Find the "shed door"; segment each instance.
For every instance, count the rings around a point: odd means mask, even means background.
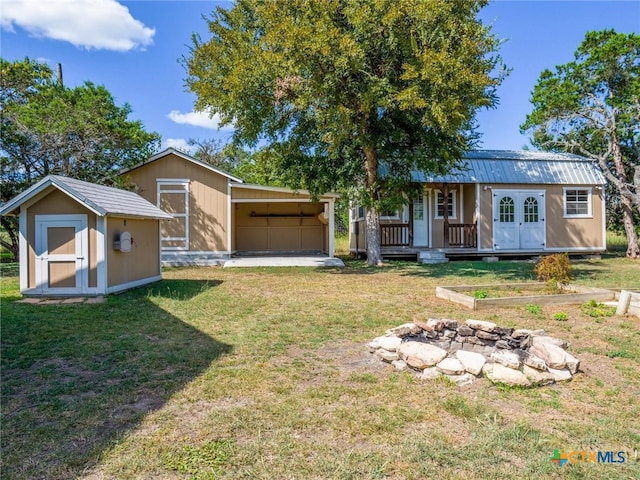
[[[493,222],[494,250],[543,250],[545,246],[545,191],[495,191],[493,198]]]
[[[37,215],[35,221],[36,225],[36,288],[44,293],[53,294],[79,294],[86,293],[88,286],[88,245],[87,216],[82,214],[74,215]]]

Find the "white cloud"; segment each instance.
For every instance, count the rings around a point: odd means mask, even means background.
[[[218,113],[211,115],[209,111],[194,111],[186,113],[182,113],[176,110],[172,110],[168,115],[168,118],[179,124],[184,124],[222,131],[233,131],[234,127],[233,124],[220,127],[221,119]]]
[[[194,147],[190,145],[185,139],[179,138],[168,138],[163,140],[162,145],[162,149],[170,148],[174,148],[181,151],[188,153],[193,152]]]
[[[113,0],[3,0],[0,18],[0,24],[4,30],[14,32],[14,26],[19,26],[34,36],[66,41],[78,47],[89,49],[99,49],[119,51],[127,51],[137,48],[143,49],[153,43],[155,29],[146,27],[143,23],[132,17],[128,8]]]

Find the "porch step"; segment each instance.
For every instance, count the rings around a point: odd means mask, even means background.
[[[439,249],[429,250],[420,251],[418,255],[418,262],[425,264],[432,264],[445,263],[449,261],[445,254],[445,252]]]

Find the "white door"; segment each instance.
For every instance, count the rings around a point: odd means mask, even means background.
[[[413,203],[413,246],[428,246],[428,226],[427,203],[427,199],[423,193],[419,193]]]
[[[541,250],[545,248],[545,203],[544,191],[532,191],[494,191],[493,200],[493,220],[494,250]]]
[[[88,286],[88,248],[87,215],[78,214],[76,215],[36,215],[35,219],[36,235],[36,289],[49,294],[79,294],[86,293]]]
[[[520,245],[522,249],[540,250],[545,248],[545,240],[544,215],[545,209],[544,196],[544,192],[533,192],[520,196],[521,200],[520,204],[521,208],[520,235]]]

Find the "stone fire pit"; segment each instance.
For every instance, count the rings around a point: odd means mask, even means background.
[[[390,363],[398,370],[414,369],[422,380],[432,379],[445,375],[459,386],[469,384],[479,377],[484,376],[494,383],[530,387],[570,380],[579,369],[580,361],[566,351],[567,343],[562,340],[548,335],[542,330],[529,330],[500,327],[491,322],[470,319],[462,324],[455,320],[443,319],[430,319],[425,322],[417,320],[388,330],[385,335],[374,339],[368,346],[370,351],[383,361]]]

